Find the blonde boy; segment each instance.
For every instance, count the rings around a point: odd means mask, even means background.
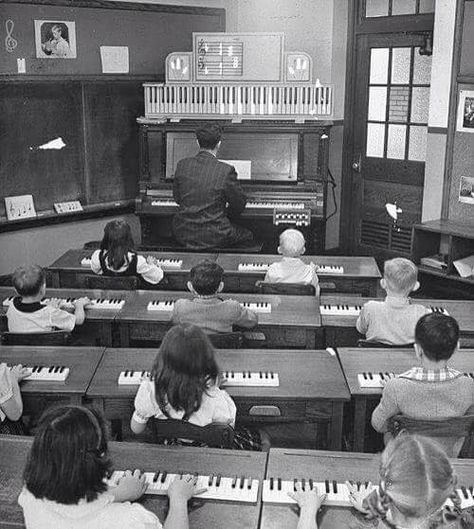
[[[278,253],[283,256],[281,260],[272,264],[269,268],[264,279],[266,282],[277,283],[291,283],[312,284],[316,290],[316,295],[319,295],[319,283],[316,271],[316,267],[314,263],[306,264],[299,257],[305,253],[305,239],[301,232],[295,229],[288,229],[281,233],[279,241]]]
[[[415,328],[418,321],[421,317],[429,312],[424,306],[412,303],[409,297],[410,292],[417,290],[420,286],[417,280],[417,267],[410,260],[403,258],[397,258],[384,262],[384,274],[380,284],[387,294],[384,301],[371,300],[364,305],[356,323],[356,327],[359,332],[366,335],[366,339],[392,345],[412,344],[415,340]]]

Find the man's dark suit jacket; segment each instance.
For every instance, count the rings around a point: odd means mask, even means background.
[[[183,159],[178,162],[174,176],[173,195],[180,208],[173,220],[173,229],[175,238],[183,245],[188,248],[197,250],[231,246],[239,240],[239,228],[232,225],[228,216],[234,216],[240,214],[245,208],[246,198],[237,180],[236,170],[230,165],[219,161],[210,153],[206,151],[200,151],[195,157]]]

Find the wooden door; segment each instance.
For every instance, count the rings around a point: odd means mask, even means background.
[[[354,80],[353,133],[351,160],[352,199],[350,208],[351,250],[356,254],[385,256],[410,255],[411,229],[413,224],[421,220],[431,72],[431,56],[419,54],[426,37],[421,33],[383,33],[356,35]],[[385,208],[386,203],[396,203],[402,210],[397,223],[392,220]]]

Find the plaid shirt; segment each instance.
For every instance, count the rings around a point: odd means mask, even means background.
[[[463,376],[463,373],[449,367],[442,368],[438,370],[428,370],[422,367],[414,367],[409,370],[399,375],[399,378],[403,378],[425,382],[440,382],[449,381]]]

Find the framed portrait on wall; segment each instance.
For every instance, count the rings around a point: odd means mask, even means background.
[[[73,59],[77,58],[76,41],[75,22],[67,21],[57,21],[35,20],[35,32],[36,58],[63,59]]]
[[[461,90],[459,96],[459,100],[457,120],[457,131],[462,132],[467,132],[474,133],[474,90]]]

